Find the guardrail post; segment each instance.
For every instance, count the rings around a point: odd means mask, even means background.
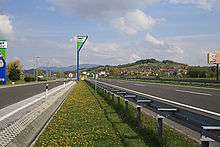
[[[119,105],[120,103],[120,97],[119,96],[117,97],[118,103]]]
[[[158,134],[159,137],[162,137],[163,133],[163,121],[164,117],[160,115],[158,115],[157,118],[158,122],[157,126]]]
[[[112,102],[114,102],[114,94],[112,92]]]
[[[209,141],[201,141],[201,147],[209,147]]]
[[[141,106],[137,106],[137,124],[139,128],[141,125]]]
[[[110,95],[110,92],[108,90],[107,92],[107,96],[109,99]]]
[[[219,132],[220,128],[219,126],[202,126],[202,130],[203,129],[201,133],[201,138],[200,139],[201,143],[201,147],[209,147],[210,142],[213,142],[216,141],[211,138],[204,135],[210,131],[217,131],[218,130]]]
[[[125,112],[128,113],[128,101],[129,100],[125,99]]]
[[[66,83],[64,81],[64,86],[63,84],[64,88],[66,87]]]
[[[202,132],[200,140],[201,142],[201,147],[209,147],[210,142],[213,142],[214,140],[210,138],[205,136],[204,134],[203,136],[203,132]]]
[[[45,97],[47,98],[49,86],[50,85],[46,84]]]

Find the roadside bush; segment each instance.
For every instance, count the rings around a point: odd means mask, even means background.
[[[7,65],[7,76],[9,79],[10,80],[14,82],[20,80],[22,75],[23,70],[23,66],[20,60],[18,59],[14,60],[11,60]]]
[[[199,144],[193,140],[166,125],[165,123],[164,128],[163,138],[158,137],[157,130],[157,120],[151,116],[147,115],[142,112],[141,117],[141,124],[138,128],[137,115],[137,110],[132,103],[128,103],[128,112],[125,111],[125,105],[124,98],[120,98],[120,103],[119,103],[111,98],[113,97],[109,94],[104,93],[101,89],[97,89],[98,94],[100,94],[108,104],[114,108],[124,122],[125,122],[137,133],[141,136],[142,136],[144,141],[148,146],[152,147],[156,146],[157,147],[178,147],[182,146],[187,147],[195,147],[199,146]],[[93,85],[87,81],[87,84],[93,88],[94,88],[94,85]]]
[[[24,78],[25,82],[31,82],[35,81],[35,78],[30,76],[28,76]]]
[[[47,81],[47,79],[43,78],[39,78],[38,76],[38,81]]]

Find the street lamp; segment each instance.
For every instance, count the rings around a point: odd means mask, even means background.
[[[35,58],[35,77],[36,83],[38,80],[38,62],[40,58],[41,57],[37,56]]]

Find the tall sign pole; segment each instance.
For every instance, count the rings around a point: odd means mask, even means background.
[[[80,79],[80,62],[79,64],[80,60],[80,51],[88,38],[88,36],[86,35],[78,35],[77,38],[77,46],[76,44],[77,52],[77,56],[76,54],[77,58],[76,56],[77,66],[77,70],[76,68],[77,72],[76,70],[77,76],[76,74],[77,78],[77,81],[81,80]]]
[[[217,71],[216,69],[217,72],[216,75],[216,80],[219,80],[219,71],[220,57],[220,52],[217,52],[213,53],[208,53],[208,64],[216,64]]]
[[[219,80],[219,64],[217,64],[217,80]]]
[[[0,82],[2,82],[5,86],[7,78],[6,77],[6,65],[7,51],[7,41],[5,40],[0,40]]]

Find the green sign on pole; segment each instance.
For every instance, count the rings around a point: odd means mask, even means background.
[[[80,70],[79,72],[80,68],[79,65],[80,67],[79,62],[80,50],[81,50],[84,44],[88,38],[87,34],[86,36],[80,35],[82,36],[77,36],[77,45],[76,43],[77,51],[77,61],[76,59],[77,63],[77,81],[79,81],[80,77]]]
[[[0,40],[0,55],[3,56],[3,57],[6,61],[7,55],[7,41],[5,40]]]
[[[85,42],[87,40],[88,36],[77,36],[77,50],[80,50]]]

